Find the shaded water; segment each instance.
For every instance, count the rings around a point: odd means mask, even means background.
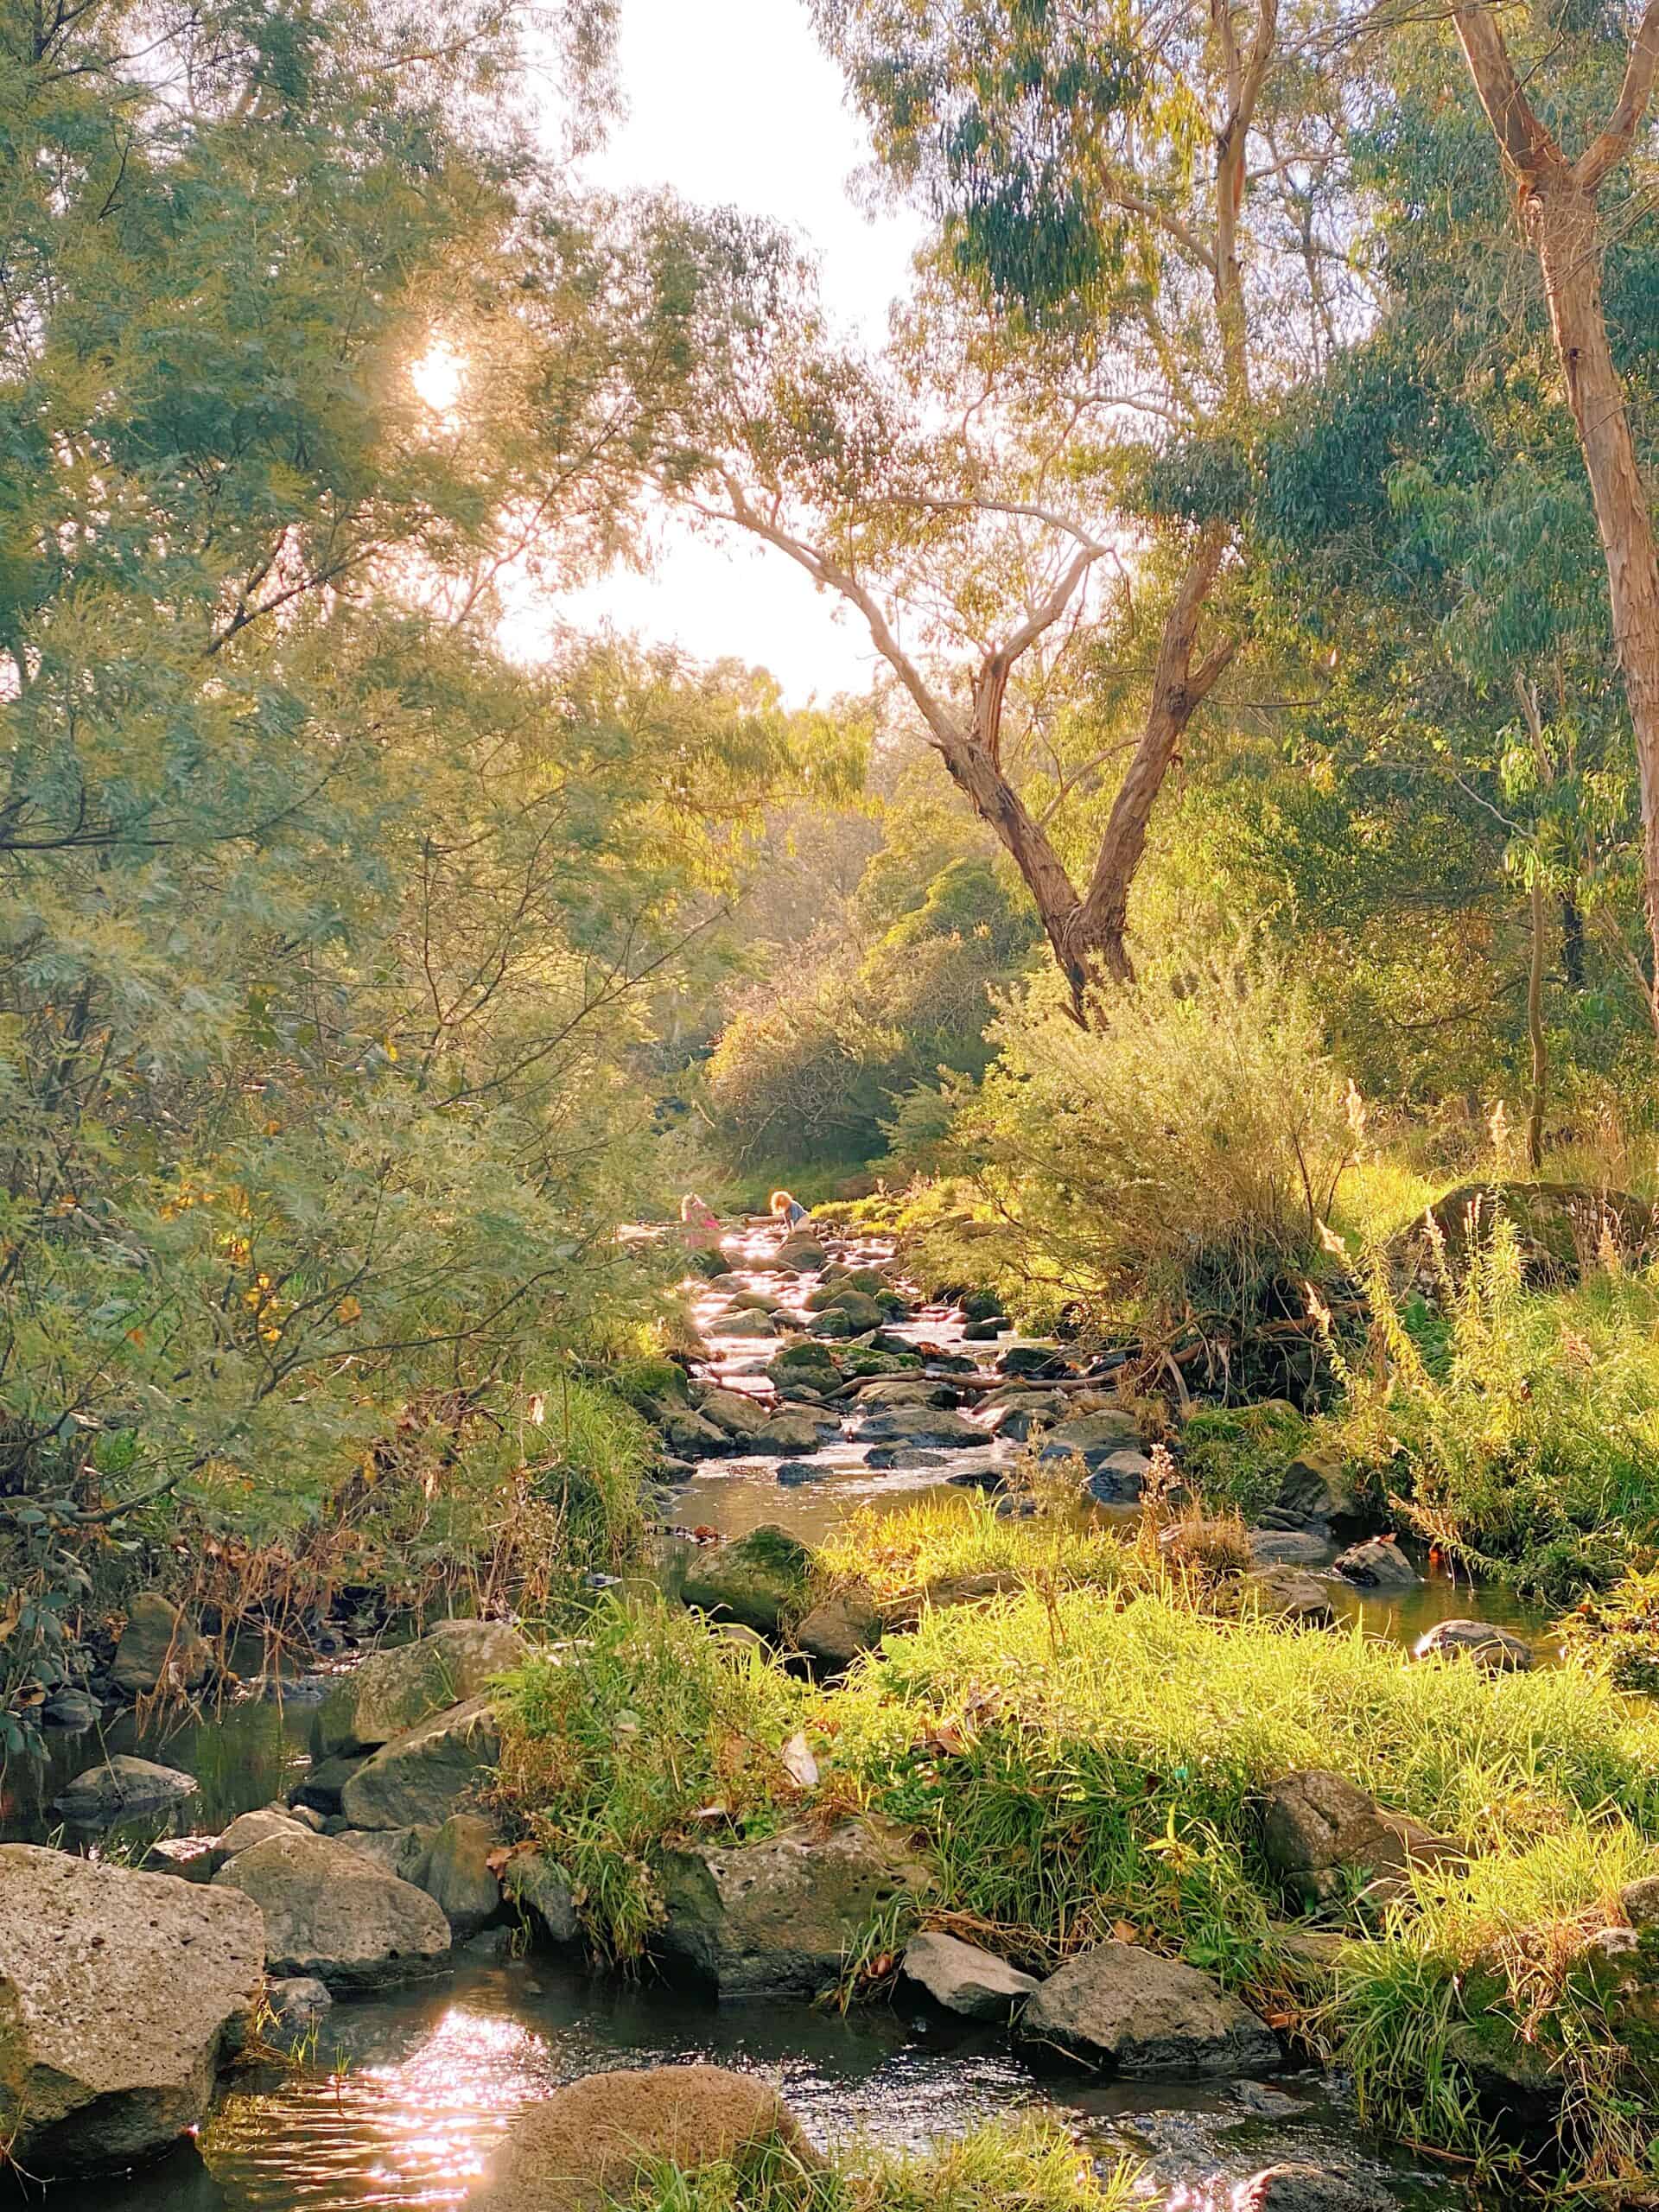
[[[447,2205],[462,2200],[516,2109],[562,2083],[602,2066],[703,2060],[755,2069],[777,2084],[817,2142],[858,2138],[916,2147],[1024,2103],[1053,2104],[1103,2156],[1121,2152],[1145,2163],[1144,2189],[1185,2209],[1220,2204],[1233,2183],[1269,2164],[1298,2158],[1376,2177],[1405,2205],[1446,2204],[1457,2191],[1442,2174],[1384,2160],[1360,2146],[1352,2118],[1317,2076],[1262,2083],[1104,2083],[1039,2079],[1000,2036],[911,2007],[866,2010],[846,2020],[801,2005],[715,2004],[658,1985],[594,1980],[562,1963],[538,1958],[498,1967],[460,1966],[451,1977],[333,2008],[311,2067],[250,2071],[232,2081],[196,2146],[125,2181],[57,2185],[46,2194],[49,2212],[367,2212],[367,2209]],[[39,1838],[50,1829],[49,1802],[71,1776],[116,1751],[135,1750],[197,1776],[201,1786],[181,1825],[207,1834],[284,1792],[303,1768],[312,1704],[326,1685],[314,1679],[275,1699],[253,1694],[171,1736],[139,1739],[129,1716],[106,1734],[56,1740],[46,1762],[0,1784],[0,1838]],[[814,1457],[815,1480],[799,1488],[779,1485],[775,1457],[706,1462],[675,1499],[675,1519],[735,1535],[768,1521],[817,1541],[854,1509],[892,1510],[1014,1457],[1019,1447],[997,1442],[939,1453],[937,1466],[876,1471],[849,1437]],[[1437,1578],[1401,1592],[1364,1593],[1333,1579],[1336,1603],[1369,1632],[1412,1641],[1437,1619],[1478,1613],[1539,1642],[1544,1622],[1520,1602]],[[718,1379],[766,1397],[765,1363],[775,1344],[719,1333],[728,1294],[753,1287],[799,1310],[809,1286],[767,1274],[763,1238],[739,1254],[744,1271],[699,1301]],[[897,1326],[908,1341],[994,1357],[998,1345],[962,1346],[959,1319],[932,1311]]]

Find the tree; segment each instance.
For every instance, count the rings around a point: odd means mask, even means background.
[[[1506,168],[1516,183],[1521,219],[1537,254],[1569,406],[1578,429],[1605,560],[1614,637],[1635,734],[1643,834],[1644,894],[1652,957],[1649,1014],[1659,1033],[1659,553],[1622,385],[1611,346],[1602,295],[1604,240],[1599,202],[1603,186],[1626,158],[1648,113],[1659,62],[1659,0],[1649,0],[1629,44],[1622,81],[1604,126],[1578,156],[1571,158],[1523,90],[1494,12],[1487,4],[1458,4],[1452,15],[1468,68]]]
[[[1156,522],[1173,564],[1136,741],[1084,878],[1075,886],[1014,808],[981,708],[995,699],[1001,661],[987,659],[973,689],[976,714],[939,741],[955,776],[1020,861],[1075,999],[1097,977],[1128,978],[1128,903],[1156,804],[1192,720],[1237,654],[1243,637],[1230,618],[1205,634],[1207,615],[1238,550],[1233,492],[1262,388],[1326,357],[1343,333],[1343,256],[1328,232],[1340,157],[1340,111],[1305,67],[1319,27],[1298,20],[1287,38],[1277,1],[1190,10],[1034,9],[1007,0],[963,0],[919,11],[896,0],[819,0],[814,13],[874,129],[878,155],[900,184],[921,190],[941,222],[942,259],[954,283],[998,313],[1009,340],[1032,348],[1072,409],[1085,467],[1115,447],[1118,544]],[[1124,463],[1138,458],[1141,495],[1126,497]],[[1149,423],[1160,443],[1154,455],[1141,443]]]

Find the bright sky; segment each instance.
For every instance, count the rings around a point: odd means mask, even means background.
[[[814,41],[801,0],[623,0],[620,63],[629,114],[588,168],[594,181],[614,188],[671,186],[690,202],[730,205],[791,225],[821,255],[823,291],[833,316],[875,341],[884,334],[889,302],[907,289],[909,258],[921,230],[909,213],[868,219],[849,194],[849,181],[868,155],[861,124],[843,104],[841,75]],[[652,642],[675,642],[703,661],[730,656],[771,668],[792,705],[868,686],[874,659],[866,638],[779,552],[746,542],[720,543],[674,530],[649,575],[619,575],[557,601],[558,615],[585,626],[604,620]],[[513,626],[523,636],[532,626],[521,615]]]

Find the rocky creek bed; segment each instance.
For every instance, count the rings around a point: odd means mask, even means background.
[[[891,2003],[838,2018],[804,2003],[728,1929],[684,1947],[706,1990],[592,1980],[576,1961],[568,1897],[506,1865],[479,1794],[497,1749],[487,1685],[522,1646],[505,1624],[452,1624],[339,1673],[242,1700],[159,1745],[124,1729],[60,1735],[40,1771],[9,1781],[0,1828],[0,1990],[22,1997],[0,2056],[0,2101],[31,2086],[55,2112],[20,2148],[47,2171],[100,2171],[53,2183],[48,2202],[68,2211],[448,2203],[466,2197],[512,2120],[558,2085],[606,2067],[718,2060],[778,2083],[811,2139],[923,2143],[1024,2102],[1057,2105],[1100,2147],[1146,2159],[1147,2188],[1198,2204],[1288,2158],[1363,2177],[1400,2201],[1447,2201],[1456,2183],[1359,2145],[1338,2082],[1288,2073],[1268,2031],[1203,1980],[1157,1993],[1158,2032],[1135,2024],[1145,1993],[1086,1987],[1070,1965],[1048,1985],[980,1979],[995,1963],[921,1940]],[[876,1278],[890,1255],[878,1247],[775,1253],[765,1235],[742,1242],[697,1304],[709,1354],[683,1400],[664,1405],[671,1580],[719,1603],[721,1560],[766,1526],[816,1543],[853,1507],[891,1505],[967,1481],[994,1494],[1024,1450],[1089,1471],[1078,1514],[1132,1515],[1147,1461],[1099,1377],[1054,1346],[1032,1346],[894,1294]],[[1474,1611],[1468,1589],[1425,1577],[1392,1547],[1323,1517],[1315,1509],[1257,1532],[1256,1573],[1311,1581],[1331,1615],[1414,1642]],[[1538,1618],[1484,1594],[1478,1618],[1507,1664],[1546,1659]],[[1365,1826],[1367,1803],[1286,1802],[1295,1851],[1320,1879],[1313,1828]],[[1081,2037],[1084,2051],[1115,2050],[1122,2078],[1085,2085],[1052,2063]],[[106,2171],[200,2122],[196,2145],[117,2180]],[[248,2063],[252,2036],[298,2045],[307,2063]],[[108,1859],[114,1838],[148,1855],[134,1874]],[[176,1661],[180,1624],[147,1625]],[[824,1977],[808,1945],[799,1993]],[[240,2048],[243,2066],[215,2089],[217,2069]],[[1011,2043],[1007,2023],[1021,2005],[1028,2026]],[[510,1955],[527,1930],[541,1948]]]

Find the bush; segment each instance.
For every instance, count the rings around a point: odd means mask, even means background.
[[[1321,1230],[1351,1149],[1344,1095],[1326,1060],[1314,1010],[1285,977],[1241,947],[1228,955],[1164,958],[1133,988],[1096,1002],[1093,1026],[1080,1029],[1049,991],[1007,1002],[992,1033],[1001,1055],[957,1125],[961,1166],[1001,1227],[1006,1266],[1058,1297],[1077,1300],[1096,1322],[1132,1310],[1144,1327],[1166,1336],[1192,1325],[1216,1341],[1238,1338],[1268,1318],[1304,1318],[1303,1277],[1324,1264]]]
[[[1285,1471],[1309,1435],[1309,1423],[1289,1404],[1270,1401],[1257,1405],[1193,1414],[1180,1432],[1180,1464],[1188,1481],[1206,1501],[1228,1503],[1251,1518],[1278,1499]]]
[[[1330,1425],[1336,1443],[1353,1461],[1377,1471],[1413,1528],[1475,1571],[1563,1602],[1615,1580],[1636,1542],[1650,1539],[1659,1521],[1659,1290],[1651,1281],[1606,1268],[1571,1294],[1535,1295],[1523,1288],[1522,1249],[1502,1219],[1455,1278],[1445,1270],[1434,1312],[1395,1306],[1380,1261],[1368,1266],[1375,1338],[1370,1358],[1344,1373],[1345,1400]]]

